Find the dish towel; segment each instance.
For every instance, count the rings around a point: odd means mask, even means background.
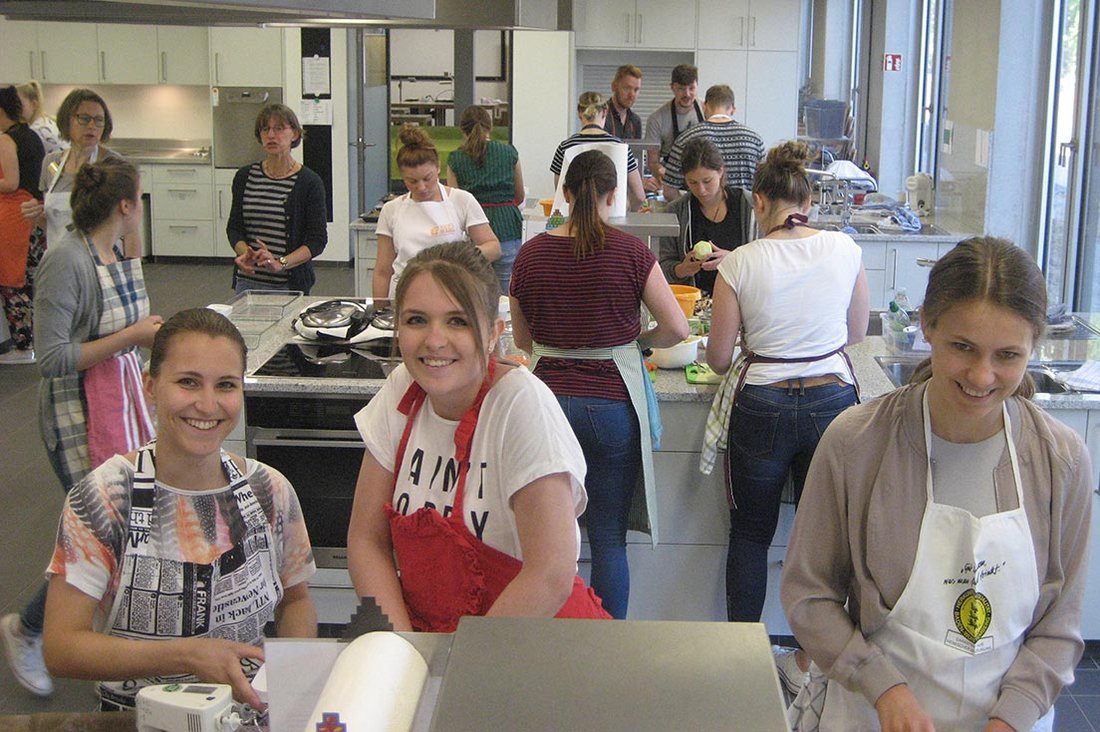
[[[736,394],[739,371],[744,367],[743,360],[738,358],[724,376],[715,395],[707,417],[699,465],[700,472],[710,476],[716,461],[718,452],[727,449],[729,421]]]
[[[142,387],[142,363],[136,351],[129,351],[112,357],[93,365],[84,371],[83,385],[87,409],[87,440],[92,469],[96,468],[115,454],[125,454],[139,448],[155,436],[155,428],[153,418],[146,404]]]
[[[920,220],[914,212],[906,207],[898,206],[893,209],[890,218],[895,222],[904,230],[913,232],[917,232],[921,230],[922,224]]]
[[[1082,366],[1072,372],[1062,374],[1062,380],[1069,387],[1078,391],[1089,391],[1093,392],[1100,391],[1100,361],[1091,360],[1085,362]]]

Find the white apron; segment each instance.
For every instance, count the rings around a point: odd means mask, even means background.
[[[417,207],[417,215],[398,219],[394,224],[393,240],[395,252],[395,258],[388,297],[392,300],[395,296],[396,286],[406,263],[422,250],[439,244],[463,241],[468,239],[465,223],[461,219],[453,202],[451,201],[445,186],[438,184],[442,201],[414,202],[409,193],[409,203]],[[424,229],[411,232],[411,239],[402,236],[398,229],[402,224]]]
[[[933,497],[930,419],[926,392],[922,400],[927,466],[927,498],[912,573],[900,598],[879,630],[868,638],[896,665],[939,732],[979,732],[988,721],[988,715],[999,696],[1001,682],[1024,641],[1040,593],[1032,537],[1023,504],[1023,491],[1007,406],[1002,406],[1004,429],[1017,494],[1018,508],[977,518],[962,508],[935,503]],[[830,679],[820,722],[821,731],[863,732],[880,730],[876,710],[865,698]],[[1053,725],[1053,708],[1032,728],[1032,732],[1049,732]]]
[[[195,564],[162,557],[154,539],[158,525],[155,484],[155,441],[138,451],[121,572],[121,580],[106,626],[110,636],[142,640],[157,640],[194,637],[222,638],[258,646],[262,644],[264,623],[274,619],[274,611],[284,592],[276,568],[274,541],[268,521],[247,480],[223,449],[220,459],[246,530],[242,540],[210,564]],[[96,686],[103,702],[121,707],[132,707],[138,690],[149,684],[199,682],[189,673],[115,682],[102,681]],[[242,669],[251,677],[259,664],[249,659],[241,659]]]
[[[71,191],[61,192],[53,192],[56,185],[61,178],[72,148],[66,149],[59,161],[58,168],[44,192],[44,211],[46,218],[47,246],[50,242],[59,242],[72,221],[72,211],[70,203]],[[88,158],[88,163],[96,163],[99,151],[98,145]]]

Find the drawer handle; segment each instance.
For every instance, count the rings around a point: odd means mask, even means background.
[[[175,166],[169,166],[166,171],[169,174],[184,174],[195,175],[197,172],[197,170],[192,168],[182,168]]]
[[[182,231],[193,230],[197,231],[198,227],[191,225],[171,225],[167,228],[172,231]]]
[[[188,194],[192,195],[197,194],[197,189],[165,189],[170,193],[184,194]]]

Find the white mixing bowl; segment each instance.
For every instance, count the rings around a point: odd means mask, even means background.
[[[697,361],[699,343],[703,339],[699,336],[690,336],[673,346],[666,348],[652,348],[652,354],[648,359],[660,368],[669,369],[681,368]]]

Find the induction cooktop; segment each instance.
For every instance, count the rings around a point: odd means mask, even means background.
[[[353,379],[385,379],[401,360],[394,338],[384,338],[352,345],[339,345],[292,342],[285,345],[252,374],[258,377]]]

